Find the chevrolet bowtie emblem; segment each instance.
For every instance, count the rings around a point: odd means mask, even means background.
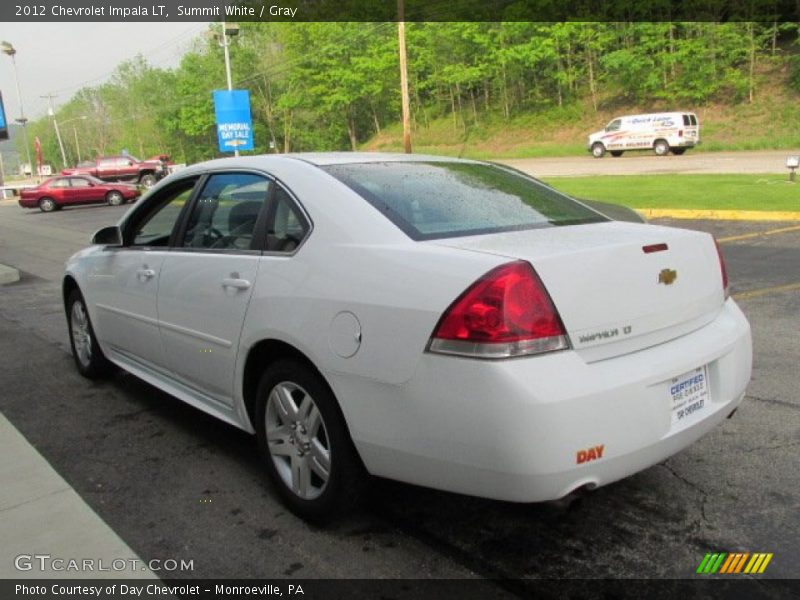
[[[660,271],[658,278],[658,283],[666,285],[671,285],[677,278],[677,271],[670,269],[664,269]]]

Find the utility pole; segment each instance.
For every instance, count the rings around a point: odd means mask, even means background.
[[[58,96],[51,93],[40,97],[48,100],[49,107],[48,114],[52,117],[62,159],[63,167],[68,168],[67,160],[55,113],[53,105],[53,99]]]
[[[403,143],[405,153],[412,153],[411,138],[410,107],[408,83],[407,62],[407,57],[405,39],[404,0],[398,0],[397,4],[398,8],[398,34],[401,87],[402,109],[403,133]]]
[[[72,126],[73,130],[76,147],[77,158],[77,162],[80,163],[82,159],[81,160],[81,155],[78,137],[77,130],[75,125]]]

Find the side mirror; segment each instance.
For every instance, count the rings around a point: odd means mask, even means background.
[[[116,246],[122,246],[122,234],[120,228],[117,226],[109,226],[101,229],[96,232],[91,239],[91,243],[95,245]]]

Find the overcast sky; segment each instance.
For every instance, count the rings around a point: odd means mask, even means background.
[[[85,85],[96,85],[106,80],[117,64],[140,53],[153,65],[163,67],[175,66],[194,38],[207,28],[208,23],[115,23],[0,23],[0,40],[10,42],[17,50],[16,61],[26,117],[35,118],[47,113],[47,100],[39,97],[51,92],[57,94],[56,104],[65,102],[79,89]],[[0,53],[0,84],[8,120],[12,121],[20,115],[11,58]]]

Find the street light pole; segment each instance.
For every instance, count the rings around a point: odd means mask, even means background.
[[[0,45],[2,52],[10,56],[12,60],[19,106],[20,108],[20,117],[15,120],[22,124],[24,142],[27,160],[31,170],[31,175],[33,175],[33,165],[31,157],[27,131],[27,119],[24,114],[24,110],[16,63],[15,58],[16,50],[10,42],[3,41]]]
[[[232,83],[232,79],[230,59],[229,48],[230,42],[227,33],[226,23],[223,20],[222,25],[222,33],[220,45],[223,47],[224,53],[224,57],[228,91],[232,91],[233,88]],[[237,146],[234,150],[234,156],[239,158],[240,154]]]

